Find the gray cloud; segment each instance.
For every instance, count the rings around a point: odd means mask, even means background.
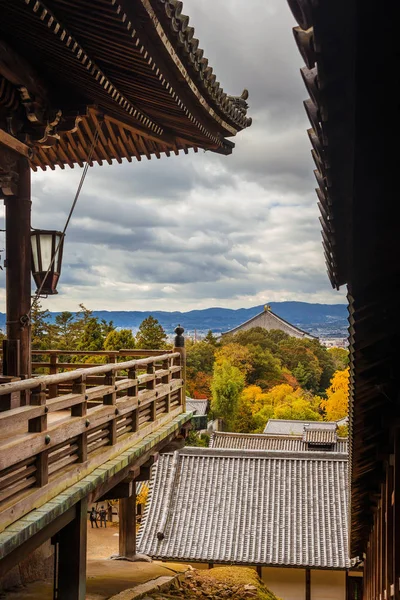
[[[249,88],[249,113],[253,118],[253,126],[232,139],[236,145],[232,156],[226,157],[203,151],[156,160],[107,165],[90,169],[66,239],[63,268],[58,297],[47,301],[46,306],[51,310],[72,309],[82,302],[94,309],[157,309],[174,310],[222,305],[234,308],[279,300],[344,302],[344,294],[332,291],[325,272],[309,144],[306,132],[308,124],[302,105],[306,93],[299,74],[302,61],[293,40],[291,29],[294,22],[286,3],[279,0],[249,0],[245,4],[240,0],[185,0],[184,6],[207,57],[223,87],[229,94],[240,94],[244,87]],[[62,228],[81,175],[81,169],[34,174],[33,179],[33,223],[35,227]],[[4,284],[4,272],[0,272],[0,283]],[[0,288],[0,301],[5,295]]]

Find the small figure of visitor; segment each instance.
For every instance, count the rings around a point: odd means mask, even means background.
[[[107,512],[103,505],[102,507],[101,505],[100,514],[100,526],[102,527],[104,521],[104,527],[106,527],[107,519]]]
[[[96,528],[98,528],[97,517],[97,512],[95,508],[93,507],[91,508],[89,519],[90,517],[91,527],[93,528],[95,522]]]

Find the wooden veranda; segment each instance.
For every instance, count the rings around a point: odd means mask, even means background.
[[[32,374],[30,331],[31,299],[31,171],[107,163],[147,159],[203,149],[227,155],[235,148],[230,138],[252,123],[247,116],[247,90],[239,96],[230,96],[220,87],[179,0],[0,0],[0,190],[6,206],[6,288],[7,337],[3,349],[3,370],[0,391],[0,578],[42,543],[52,539],[57,549],[58,600],[85,599],[85,569],[86,503],[104,497],[120,499],[120,554],[131,559],[135,553],[135,482],[148,476],[151,464],[169,443],[180,444],[191,421],[185,410],[185,365],[182,328],[178,328],[174,351],[133,352],[109,356],[107,365],[58,364],[54,352],[49,355],[49,374]]]

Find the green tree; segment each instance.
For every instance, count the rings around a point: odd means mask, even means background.
[[[260,386],[263,390],[268,389],[282,382],[284,378],[281,367],[281,363],[279,359],[273,356],[272,352],[268,348],[264,349],[260,346],[251,345],[247,347],[249,351],[252,368],[247,378],[247,382],[250,386],[252,384]]]
[[[143,320],[136,336],[136,346],[140,349],[165,349],[167,346],[167,336],[162,326],[159,321],[150,315],[150,316]]]
[[[77,337],[78,333],[75,324],[75,319],[74,314],[68,311],[65,311],[56,316],[55,320],[56,340],[57,349],[64,350],[74,350],[76,347]]]
[[[105,340],[102,326],[98,319],[94,317],[90,317],[87,321],[80,334],[79,339],[77,346],[77,349],[81,351],[99,351],[103,349],[104,342]]]
[[[117,351],[123,349],[131,349],[135,348],[135,338],[132,333],[131,329],[125,329],[117,330],[115,329],[109,332],[104,342],[104,350],[110,350]]]
[[[39,350],[51,349],[55,339],[55,334],[56,334],[54,325],[49,322],[50,318],[50,314],[47,309],[43,309],[39,300],[33,304],[31,311],[31,337],[32,349]]]
[[[193,370],[193,376],[198,372],[202,372],[212,374],[215,357],[215,347],[205,340],[195,343],[188,339],[186,347],[186,367]]]
[[[287,367],[293,374],[300,362],[307,373],[307,381],[304,388],[317,393],[320,389],[321,377],[323,370],[316,355],[311,348],[308,340],[299,339],[291,337],[279,343],[279,356],[282,362],[283,366]]]
[[[211,408],[215,416],[223,418],[229,430],[232,426],[235,418],[237,414],[240,396],[244,388],[245,380],[243,373],[236,367],[226,360],[214,365],[214,374],[211,387],[212,395],[212,401]]]
[[[203,341],[212,346],[216,347],[219,345],[218,338],[213,334],[212,330],[209,330]]]
[[[349,365],[349,353],[347,349],[343,348],[329,348],[327,351],[333,362],[335,371],[339,370],[342,371],[346,369]]]

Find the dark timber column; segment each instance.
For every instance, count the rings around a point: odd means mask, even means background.
[[[311,600],[311,573],[310,569],[306,569],[305,574],[305,600]]]
[[[400,547],[400,448],[399,429],[395,427],[394,434],[394,478],[394,488],[392,498],[393,520],[393,591],[393,596],[394,600],[400,600]]]
[[[58,600],[85,600],[86,594],[86,558],[87,536],[87,501],[86,499],[79,502],[76,506],[76,518],[59,532],[58,592]]]
[[[17,184],[12,190],[14,195],[5,194],[6,236],[6,304],[7,326],[7,341],[5,345],[4,375],[27,377],[31,376],[30,337],[30,327],[28,323],[23,324],[20,318],[29,313],[31,300],[31,256],[30,239],[31,217],[31,178],[29,164],[27,158],[19,158],[16,164],[18,173]]]
[[[119,555],[128,558],[133,558],[136,553],[136,493],[132,493],[129,497],[119,499]],[[132,486],[136,486],[135,481]]]

